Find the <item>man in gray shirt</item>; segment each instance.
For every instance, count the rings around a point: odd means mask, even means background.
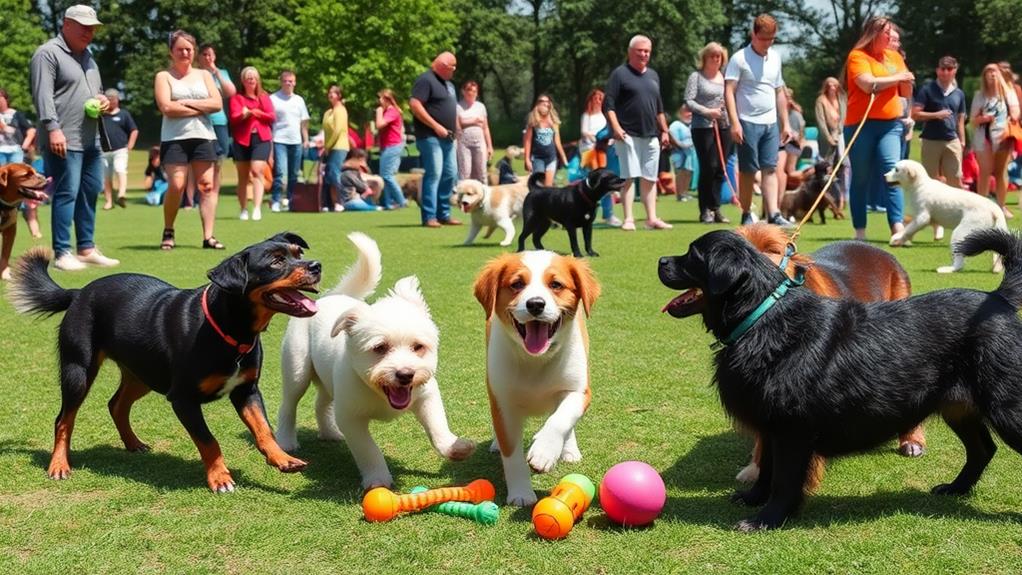
[[[119,261],[103,255],[94,245],[95,209],[98,196],[103,187],[104,166],[99,142],[100,128],[100,113],[110,105],[103,92],[99,70],[87,48],[92,40],[96,26],[101,25],[92,7],[76,4],[66,10],[60,34],[39,47],[33,55],[30,66],[31,91],[39,120],[38,144],[43,156],[46,175],[52,178],[52,244],[55,255],[54,267],[67,271],[84,269],[87,264],[109,267],[118,265]],[[97,98],[100,106],[94,117],[86,108],[86,101]],[[75,228],[77,255],[71,251],[70,236],[72,222]]]

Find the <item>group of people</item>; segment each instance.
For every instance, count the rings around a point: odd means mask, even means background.
[[[779,195],[802,175],[794,168],[801,153],[805,120],[783,78],[781,58],[773,47],[779,23],[767,13],[753,21],[749,43],[730,57],[721,43],[709,42],[698,54],[699,67],[688,78],[677,120],[668,125],[658,73],[649,66],[653,41],[638,34],[629,43],[626,61],[612,71],[603,89],[591,90],[581,117],[578,147],[586,168],[610,167],[632,183],[623,195],[621,220],[614,215],[611,197],[604,198],[603,221],[629,232],[636,229],[633,205],[636,189],[645,210],[645,228],[660,231],[673,227],[657,216],[657,183],[665,162],[674,169],[678,198],[684,201],[696,166],[700,222],[729,223],[721,209],[721,185],[727,184],[726,159],[737,152],[737,194],[743,225],[753,221],[752,204],[755,187],[762,191],[763,216],[774,225],[791,226],[778,209]],[[1022,91],[1007,63],[987,64],[968,113],[964,95],[956,83],[957,61],[948,55],[938,61],[935,78],[912,93],[915,78],[906,66],[897,26],[885,17],[869,18],[839,77],[826,78],[815,103],[819,154],[833,161],[842,155],[861,121],[862,129],[849,152],[849,199],[856,238],[865,238],[867,206],[884,207],[892,234],[903,229],[901,192],[877,182],[905,154],[914,121],[921,123],[921,158],[929,174],[960,188],[974,154],[976,192],[986,196],[991,187],[1006,216],[1007,165],[1022,144],[1019,122]],[[280,91],[267,95],[256,67],[245,67],[236,86],[227,70],[217,65],[215,48],[178,29],[168,38],[169,66],[154,76],[155,101],[162,115],[160,147],[151,153],[146,185],[165,183],[163,249],[174,249],[176,215],[190,181],[197,190],[204,248],[224,249],[214,232],[223,158],[231,153],[238,168],[239,219],[258,220],[272,162],[271,211],[287,208],[310,144],[308,107],[296,90],[296,74],[286,70],[280,74]],[[39,120],[36,130],[0,89],[0,162],[20,161],[36,143],[42,152],[45,173],[53,179],[53,245],[59,270],[119,263],[101,253],[94,244],[95,205],[106,180],[105,210],[124,203],[128,151],[137,143],[138,129],[115,90],[103,91],[98,68],[87,48],[100,21],[92,7],[78,5],[67,8],[61,33],[37,49],[30,66],[32,94]],[[459,102],[452,79],[458,65],[454,53],[444,52],[414,81],[408,102],[423,174],[420,195],[421,225],[432,228],[461,223],[451,216],[449,199],[458,178],[487,179],[487,165],[494,154],[488,116],[475,81],[464,82]],[[406,204],[396,177],[406,142],[401,106],[392,90],[380,90],[374,117],[380,149],[380,190],[366,185],[367,160],[364,150],[353,150],[342,88],[333,84],[326,93],[330,106],[323,116],[324,210],[355,211],[402,207]],[[526,169],[551,187],[557,169],[568,163],[560,133],[560,119],[550,95],[539,94],[526,120],[522,144]],[[104,114],[100,122],[86,112],[85,101],[97,99]],[[972,124],[971,152],[966,153],[965,120]]]

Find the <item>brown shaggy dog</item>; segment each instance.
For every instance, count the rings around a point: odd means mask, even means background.
[[[864,302],[889,301],[908,298],[912,290],[908,274],[891,254],[864,242],[842,241],[831,243],[810,255],[797,253],[789,260],[785,272],[793,278],[796,266],[807,267],[804,286],[817,294],[828,297],[853,299]],[[779,265],[787,246],[789,236],[778,226],[761,223],[737,228],[736,232],[747,240],[759,251]],[[899,437],[899,453],[909,457],[921,456],[925,449],[925,435],[921,425]],[[760,439],[757,435],[750,464],[737,475],[739,481],[752,482],[758,477],[761,452]],[[825,458],[815,455],[806,482],[806,491],[812,491],[823,478]]]

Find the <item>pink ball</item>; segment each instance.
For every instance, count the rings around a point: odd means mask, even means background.
[[[638,461],[625,461],[612,466],[604,476],[599,488],[599,503],[612,521],[627,527],[648,525],[660,515],[666,501],[666,490],[663,480],[655,469],[646,463]]]

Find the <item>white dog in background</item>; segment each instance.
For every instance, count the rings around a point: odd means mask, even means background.
[[[921,164],[912,160],[901,160],[884,176],[887,182],[900,184],[910,205],[914,208],[913,219],[902,232],[893,235],[889,241],[892,246],[910,245],[913,235],[922,228],[934,223],[947,228],[953,228],[950,239],[953,261],[952,266],[941,266],[937,270],[940,274],[960,271],[964,266],[964,256],[956,251],[956,245],[973,231],[988,228],[1008,229],[1003,212],[996,203],[965,190],[954,188],[942,182],[930,178]],[[998,274],[1004,270],[1000,255],[994,254],[993,271]]]
[[[489,228],[483,238],[489,238],[498,227],[505,232],[505,237],[499,244],[505,247],[512,244],[516,231],[513,220],[521,216],[524,200],[529,191],[525,180],[518,183],[490,186],[476,180],[466,179],[458,183],[456,189],[456,202],[463,212],[471,215],[471,223],[468,235],[464,244],[471,245],[482,228]]]
[[[368,431],[370,420],[391,420],[410,410],[421,423],[436,451],[450,460],[462,460],[473,454],[475,442],[455,436],[450,430],[435,375],[437,366],[438,332],[414,275],[399,280],[386,296],[369,305],[364,300],[378,285],[382,272],[381,257],[377,244],[365,234],[355,232],[348,236],[358,249],[358,258],[336,287],[318,301],[318,314],[288,324],[282,344],[282,400],[278,416],[276,438],[283,450],[292,451],[299,447],[295,429],[297,404],[312,382],[318,391],[315,407],[320,439],[345,440],[360,471],[363,487],[391,486],[393,481],[383,455]]]

